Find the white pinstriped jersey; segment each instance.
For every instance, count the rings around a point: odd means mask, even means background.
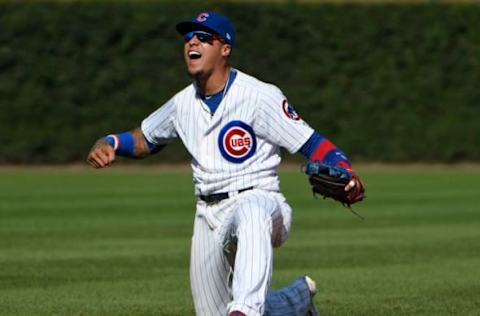
[[[142,122],[141,128],[147,140],[156,145],[166,144],[173,138],[180,137],[193,159],[191,164],[194,178],[196,194],[209,194],[221,192],[230,192],[252,187],[275,191],[280,189],[277,170],[281,160],[279,147],[284,147],[291,153],[297,152],[313,133],[313,129],[302,120],[289,104],[282,92],[274,85],[265,83],[236,69],[237,75],[213,116],[209,108],[201,99],[194,84],[188,86],[177,94]]]

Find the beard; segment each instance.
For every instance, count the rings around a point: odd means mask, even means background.
[[[202,70],[191,71],[187,69],[187,73],[190,78],[195,79],[199,79],[203,77],[204,77],[204,71]]]
[[[208,79],[213,72],[212,70],[210,71],[204,70],[206,69],[192,70],[192,71],[187,68],[187,73],[189,77],[197,81]]]

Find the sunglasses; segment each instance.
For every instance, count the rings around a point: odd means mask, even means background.
[[[185,34],[184,37],[185,42],[189,42],[192,38],[196,36],[199,41],[203,43],[207,43],[212,44],[215,39],[219,40],[223,42],[219,35],[215,34],[213,34],[203,31],[193,31]]]

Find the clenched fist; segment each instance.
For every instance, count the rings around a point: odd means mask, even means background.
[[[115,152],[111,145],[103,138],[97,141],[92,148],[88,154],[87,161],[92,167],[97,168],[104,168],[110,166],[115,159]]]

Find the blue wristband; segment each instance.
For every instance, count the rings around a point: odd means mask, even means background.
[[[118,148],[117,142],[114,135],[110,135],[106,136],[102,139],[106,140],[113,149],[116,150],[117,146]]]
[[[123,156],[130,157],[134,156],[134,140],[133,136],[131,132],[126,132],[118,134],[112,134],[105,137],[105,139],[113,148],[118,155]]]

